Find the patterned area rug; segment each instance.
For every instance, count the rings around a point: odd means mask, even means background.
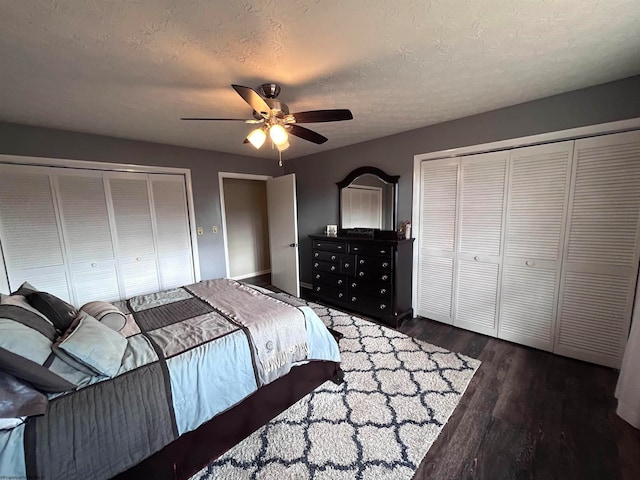
[[[327,382],[308,395],[194,476],[192,480],[288,479],[341,480],[366,479],[409,480],[457,405],[480,362],[412,338],[390,329],[331,308],[309,303],[326,325],[344,334],[340,344],[345,383],[340,386]]]

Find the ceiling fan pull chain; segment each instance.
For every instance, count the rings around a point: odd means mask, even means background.
[[[282,152],[280,151],[278,151],[279,155],[279,167],[282,167],[283,166],[282,157]]]

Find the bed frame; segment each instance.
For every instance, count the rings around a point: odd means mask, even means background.
[[[202,425],[197,429],[182,436],[139,464],[115,477],[119,480],[137,480],[144,478],[159,480],[186,480],[238,443],[326,381],[331,380],[342,384],[342,373],[339,363],[324,361],[314,361],[292,368],[289,374],[259,389],[240,403]]]

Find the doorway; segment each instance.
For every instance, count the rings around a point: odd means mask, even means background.
[[[222,219],[223,238],[225,246],[226,277],[239,280],[255,277],[270,281],[271,266],[270,259],[269,228],[267,205],[266,180],[272,177],[258,175],[225,173],[221,172],[219,177]]]

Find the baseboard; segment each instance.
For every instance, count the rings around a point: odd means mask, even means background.
[[[265,269],[267,270],[262,270],[260,271],[247,274],[244,274],[231,277],[230,278],[234,280],[241,280],[262,275],[269,273],[271,273],[271,269]]]

